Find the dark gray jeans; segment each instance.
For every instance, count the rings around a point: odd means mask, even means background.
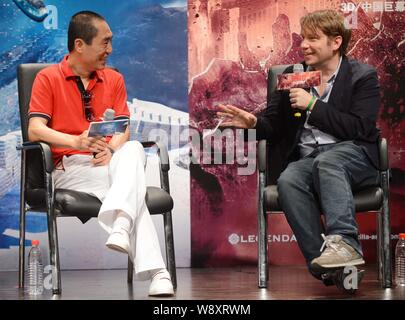
[[[321,254],[320,249],[323,242],[320,233],[341,235],[345,241],[362,255],[362,251],[358,238],[358,228],[355,218],[355,209],[352,191],[358,190],[378,183],[379,178],[377,169],[372,165],[362,148],[351,141],[346,141],[331,145],[319,146],[315,152],[297,161],[290,163],[278,179],[279,200],[288,222],[294,233],[300,248],[308,264]],[[321,211],[324,215],[325,225],[321,221]]]

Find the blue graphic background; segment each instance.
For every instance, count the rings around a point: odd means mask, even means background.
[[[118,68],[125,77],[129,101],[134,98],[157,102],[178,110],[187,111],[187,20],[186,1],[133,0],[120,2],[113,0],[96,1],[92,0],[72,1],[54,0],[44,1],[46,5],[53,5],[57,7],[58,29],[46,29],[43,24],[30,19],[10,0],[0,0],[0,136],[20,129],[16,75],[17,66],[22,63],[39,62],[58,63],[67,52],[67,28],[70,17],[75,13],[82,10],[96,11],[105,17],[114,34],[113,51],[108,63]],[[18,229],[19,185],[17,185],[0,199],[0,249],[18,245],[18,239],[3,234],[6,229]],[[27,232],[43,232],[47,230],[45,214],[27,213]]]

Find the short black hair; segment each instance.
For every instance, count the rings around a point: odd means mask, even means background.
[[[90,11],[80,11],[72,16],[69,24],[68,31],[68,49],[71,53],[74,49],[74,41],[79,38],[83,40],[86,44],[90,45],[93,39],[97,34],[98,31],[94,25],[92,21],[96,19],[100,20],[105,21],[105,18],[98,14],[94,12]]]

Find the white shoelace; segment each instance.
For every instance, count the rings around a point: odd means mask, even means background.
[[[328,236],[326,236],[322,233],[321,235],[324,240],[324,241],[321,247],[320,252],[322,252],[326,246],[326,248],[330,248],[337,252],[338,252],[338,245],[337,241],[336,236],[332,235]]]

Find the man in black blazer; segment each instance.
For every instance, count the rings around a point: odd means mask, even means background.
[[[376,124],[380,102],[378,77],[374,68],[346,57],[345,53],[351,36],[350,30],[345,28],[343,16],[332,10],[323,10],[310,13],[301,19],[302,39],[301,48],[304,55],[304,70],[320,70],[322,74],[322,84],[307,91],[298,87],[285,91],[276,91],[268,102],[266,111],[257,117],[232,105],[221,105],[219,115],[227,117],[222,126],[233,126],[241,128],[255,128],[258,139],[265,138],[280,145],[284,167],[278,182],[279,200],[311,272],[317,278],[333,269],[364,264],[361,247],[359,242],[352,191],[378,183],[378,155],[377,144],[379,133]],[[321,223],[321,211],[324,215],[325,223]],[[292,67],[285,71],[292,72]]]

